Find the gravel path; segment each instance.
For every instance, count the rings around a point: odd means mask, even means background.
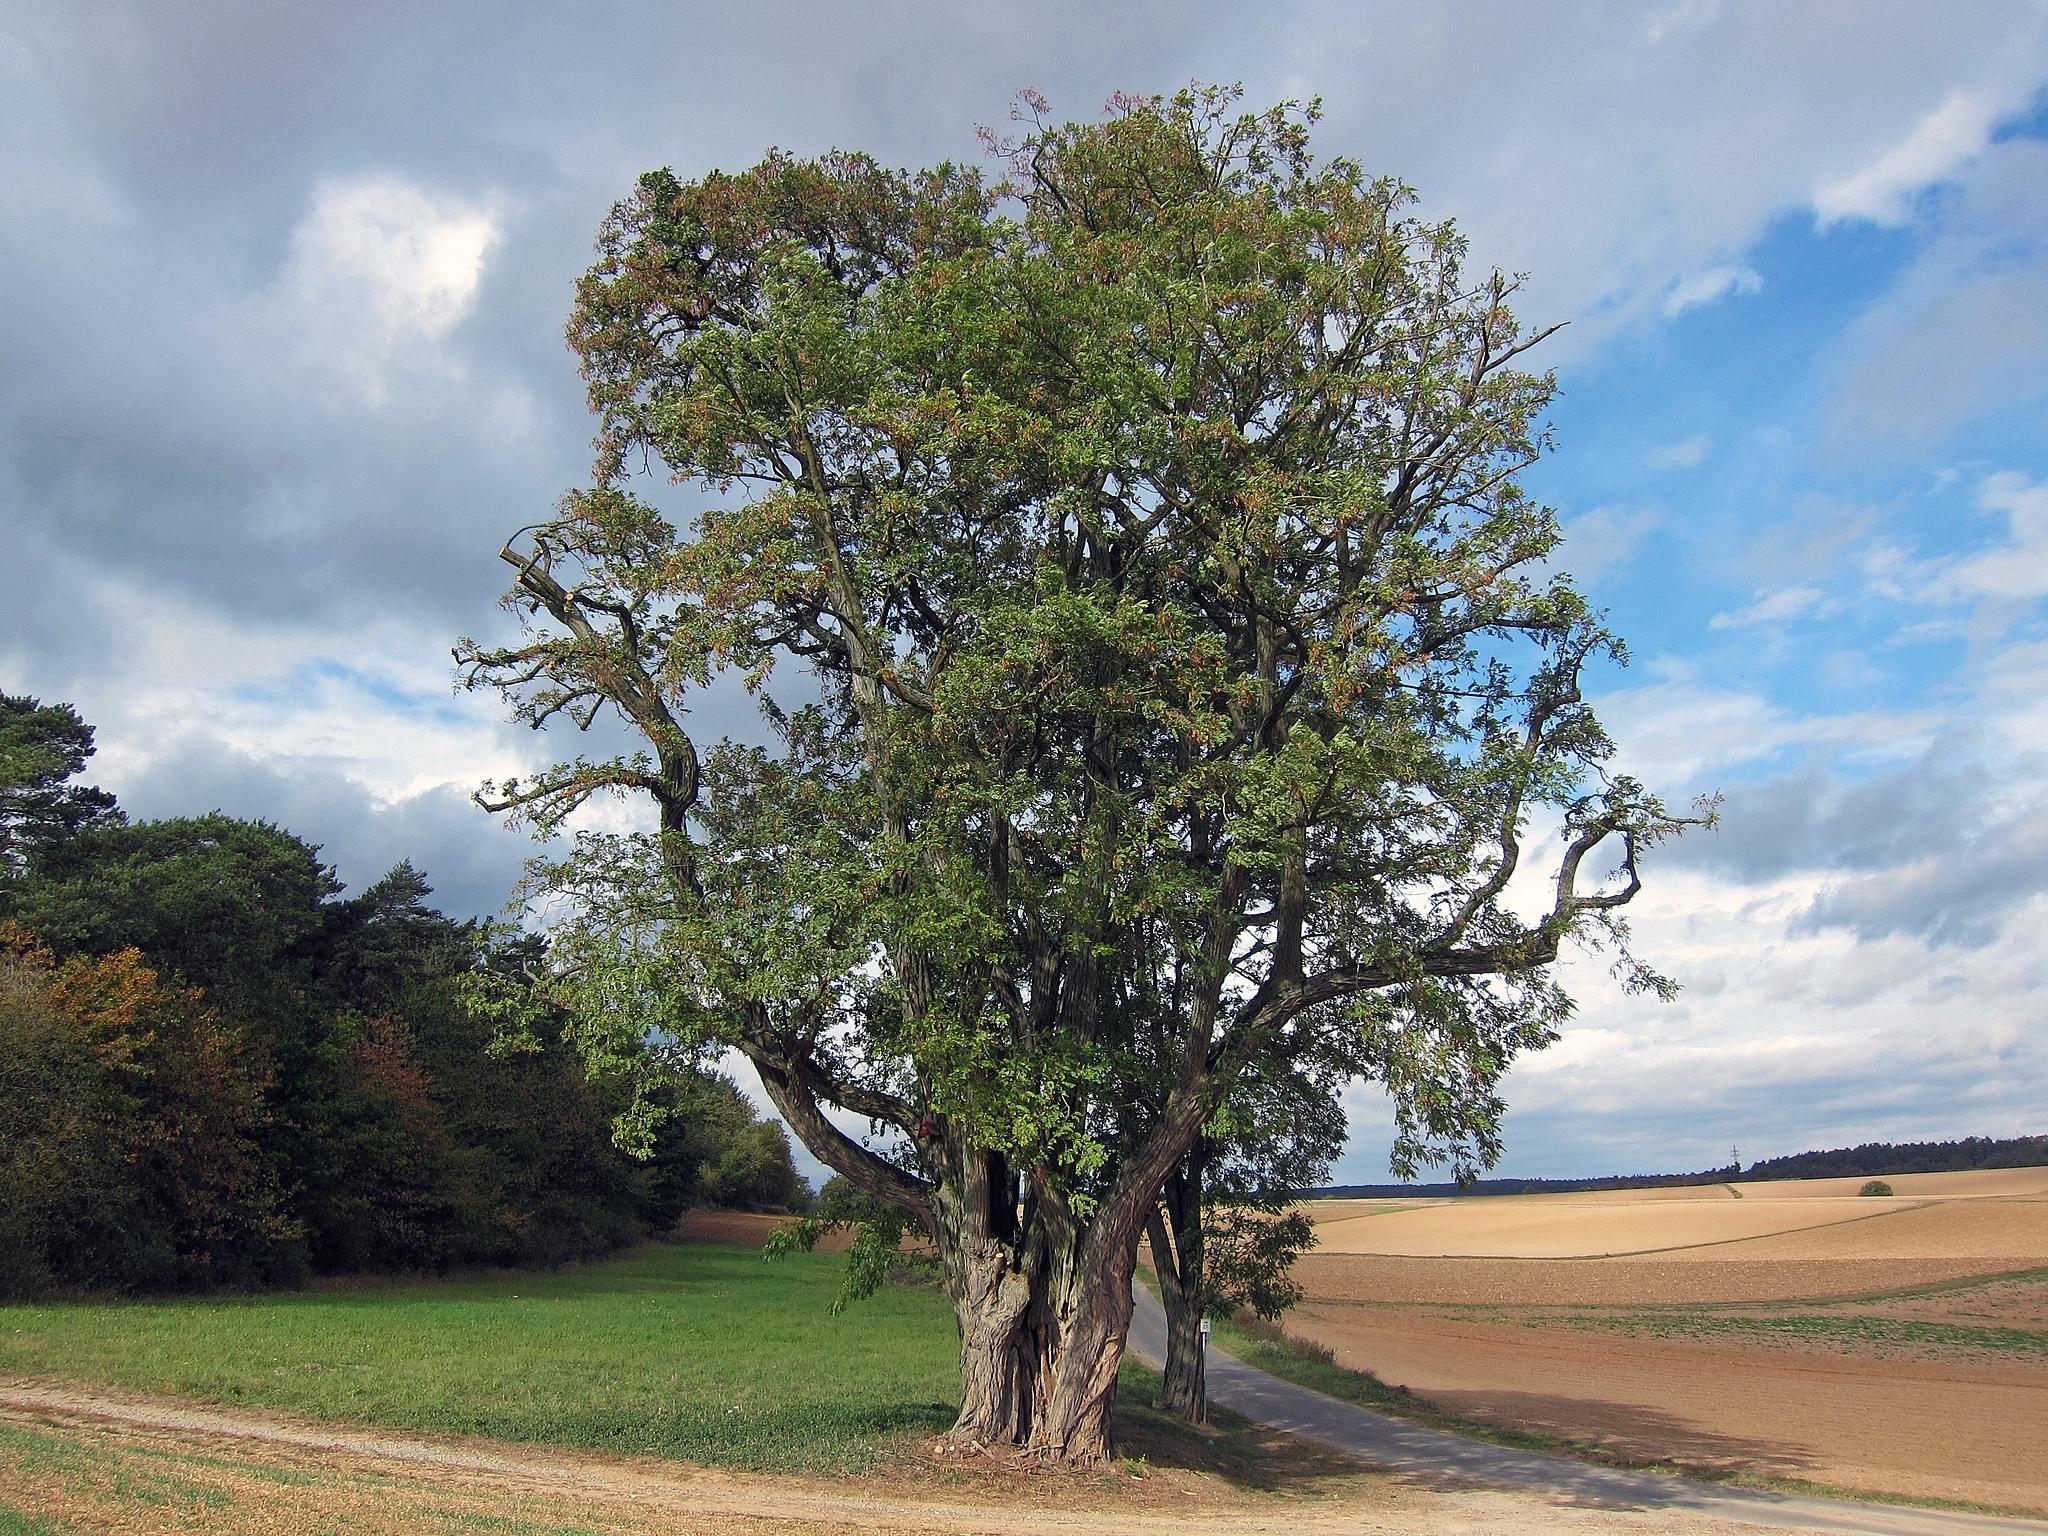
[[[1610,1468],[1505,1448],[1416,1426],[1298,1387],[1212,1348],[1207,1371],[1210,1399],[1259,1422],[1407,1474],[1451,1483],[1521,1489],[1601,1505],[1687,1513],[1706,1518],[1780,1529],[1851,1533],[1855,1536],[1976,1536],[1996,1532],[2048,1536],[2048,1522],[1873,1505],[1735,1489],[1668,1476]],[[1130,1342],[1135,1352],[1156,1368],[1163,1362],[1166,1335],[1164,1311],[1152,1293],[1139,1285]]]

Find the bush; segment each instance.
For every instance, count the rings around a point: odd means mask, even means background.
[[[0,923],[0,1274],[0,1291],[28,1295],[53,1283],[96,1290],[249,1284],[296,1278],[304,1266],[297,1228],[280,1210],[280,1191],[253,1135],[265,1119],[262,1055],[205,1009],[190,990],[164,985],[134,950],[58,963],[11,923]]]
[[[1858,1193],[1862,1196],[1893,1196],[1895,1192],[1889,1184],[1882,1180],[1872,1179],[1863,1184]]]

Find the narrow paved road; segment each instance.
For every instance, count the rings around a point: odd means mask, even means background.
[[[1459,1483],[1522,1489],[1592,1504],[1681,1511],[1779,1529],[1850,1533],[1854,1536],[1978,1536],[1994,1532],[2048,1536],[2048,1523],[1748,1491],[1656,1474],[1603,1467],[1498,1446],[1412,1425],[1289,1383],[1212,1348],[1207,1371],[1210,1399],[1251,1419],[1400,1472]],[[1163,1361],[1166,1343],[1165,1313],[1154,1295],[1140,1284],[1129,1342],[1136,1353],[1157,1369]]]

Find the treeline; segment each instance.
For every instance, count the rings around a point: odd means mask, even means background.
[[[1869,1143],[1850,1148],[1806,1152],[1756,1163],[1744,1176],[1752,1181],[1836,1177],[1868,1177],[2005,1168],[2048,1166],[2048,1134],[2006,1139],[1971,1137],[1955,1141],[1903,1144]]]
[[[68,708],[0,694],[0,1294],[30,1295],[55,1287],[121,1292],[298,1283],[309,1275],[479,1265],[546,1266],[603,1252],[667,1228],[693,1204],[778,1208],[808,1202],[779,1123],[759,1120],[731,1082],[707,1074],[670,1089],[650,1159],[633,1160],[612,1144],[625,1089],[588,1079],[577,1056],[543,1033],[538,1051],[491,1052],[490,1029],[461,1005],[456,982],[470,968],[531,966],[540,940],[497,941],[434,910],[423,875],[404,863],[359,895],[348,897],[315,848],[277,826],[216,814],[129,825],[110,795],[66,783],[91,753],[91,730]]]
[[[1757,1162],[1744,1171],[1739,1165],[1689,1174],[1621,1176],[1579,1180],[1535,1179],[1480,1180],[1465,1188],[1453,1184],[1336,1186],[1304,1192],[1304,1198],[1386,1198],[1581,1192],[1834,1177],[1870,1177],[1982,1169],[2048,1166],[2048,1135],[2002,1139],[1971,1137],[1955,1141],[1906,1144],[1868,1143],[1851,1148],[1808,1152]]]
[[[1454,1183],[1348,1185],[1304,1191],[1303,1198],[1383,1199],[1388,1198],[1432,1198],[1585,1192],[1625,1189],[1681,1187],[1726,1183],[1746,1176],[1736,1166],[1688,1174],[1613,1176],[1585,1179],[1481,1179],[1463,1187]]]

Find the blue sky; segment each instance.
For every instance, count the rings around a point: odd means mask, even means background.
[[[967,155],[1021,86],[1082,117],[1113,92],[1241,78],[1252,101],[1321,95],[1319,146],[1415,184],[1425,213],[1458,217],[1477,263],[1525,273],[1524,318],[1570,324],[1543,349],[1559,376],[1558,451],[1529,477],[1571,530],[1561,559],[1611,611],[1636,663],[1604,680],[1603,709],[1629,767],[1673,797],[1724,793],[1725,826],[1661,855],[1634,916],[1638,947],[1688,987],[1675,1005],[1621,997],[1595,958],[1570,968],[1581,1011],[1564,1039],[1511,1076],[1507,1173],[1564,1175],[1689,1167],[1845,1142],[2048,1130],[2048,965],[2036,936],[2048,911],[2048,635],[2048,5],[1594,3],[978,4],[490,6],[11,1],[0,5],[0,265],[0,523],[14,576],[0,620],[0,687],[76,702],[102,733],[95,773],[137,815],[224,810],[276,819],[317,841],[357,886],[411,856],[460,914],[496,907],[527,848],[467,803],[471,787],[551,755],[450,685],[448,645],[499,625],[497,543],[583,475],[590,427],[559,329],[598,220],[639,171],[665,162],[685,175],[844,144],[908,165]],[[1341,1178],[1383,1176],[1384,1106],[1361,1087]]]

